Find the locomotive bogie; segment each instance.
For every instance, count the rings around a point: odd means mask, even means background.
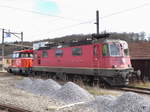
[[[43,73],[51,73],[51,72],[59,75],[61,76],[57,76],[60,78],[61,77],[65,77],[61,74],[71,75],[73,78],[75,73],[75,75],[80,75],[78,76],[82,77],[86,76],[87,77],[92,77],[94,83],[94,78],[97,77],[97,80],[105,80],[105,84],[106,83],[111,86],[121,86],[126,85],[130,82],[129,81],[128,79],[130,74],[132,74],[133,70],[133,68],[123,69],[100,69],[84,68],[71,68],[63,67],[65,68],[53,67],[33,67],[32,69],[33,73],[35,71],[41,73],[39,72]],[[52,74],[48,74],[50,75]]]
[[[7,70],[7,72],[17,74],[27,75],[31,73],[32,72],[31,68],[27,67],[29,68],[25,68],[21,67],[20,68],[16,67],[9,67],[5,70]]]

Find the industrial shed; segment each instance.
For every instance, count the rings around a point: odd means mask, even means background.
[[[133,66],[135,70],[141,70],[141,74],[142,74],[141,78],[143,78],[147,80],[150,80],[150,43],[148,42],[145,42],[141,43],[129,43],[129,47],[131,59],[132,66]]]

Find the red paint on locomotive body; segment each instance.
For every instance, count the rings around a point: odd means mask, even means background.
[[[74,47],[64,48],[55,49],[45,50],[34,51],[35,54],[36,52],[37,58],[34,59],[33,66],[42,66],[63,67],[93,67],[91,66],[92,64],[92,45],[87,45],[89,46],[78,46]],[[82,52],[80,56],[73,56],[72,53],[72,49],[74,48],[78,48],[82,50],[81,52]],[[62,50],[63,51],[63,55],[61,56],[57,56],[56,54],[56,50],[60,50],[60,51]],[[48,56],[43,58],[42,53],[44,51],[48,53]]]
[[[33,53],[33,50],[21,50],[19,51],[14,51],[14,53]]]
[[[32,65],[33,59],[31,58],[19,58],[17,59],[13,59],[13,62],[11,66],[13,67],[22,68],[27,68],[32,67]]]
[[[45,50],[36,50],[34,51],[35,57],[33,62],[33,66],[40,66],[45,67],[43,66],[50,67],[66,67],[79,68],[96,69],[94,68],[103,69],[122,69],[131,68],[131,64],[129,55],[127,54],[125,56],[124,51],[125,49],[123,48],[122,47],[122,42],[127,45],[127,43],[123,41],[119,41],[115,42],[111,41],[109,42],[92,44],[88,45],[74,46],[72,47],[56,48]],[[77,52],[77,54],[73,54],[74,51],[72,50],[80,50],[75,52]],[[110,47],[112,44],[112,47],[115,47],[117,44],[116,49]],[[128,53],[128,49],[126,45],[126,52]],[[57,56],[57,51],[59,51],[58,54]],[[103,54],[106,52],[108,54]],[[104,50],[108,50],[109,51],[104,51]],[[107,46],[106,47],[106,48],[103,47]],[[59,54],[60,51],[60,56]]]

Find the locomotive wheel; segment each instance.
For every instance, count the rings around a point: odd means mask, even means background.
[[[83,81],[81,76],[77,75],[74,75],[73,82],[74,82],[80,85],[83,85]]]
[[[99,87],[100,82],[98,78],[96,76],[93,81],[93,86]]]

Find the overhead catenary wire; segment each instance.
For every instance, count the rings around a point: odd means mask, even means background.
[[[5,5],[0,5],[0,7],[7,8],[20,11],[23,12],[25,12],[32,13],[44,16],[56,17],[56,18],[68,20],[74,21],[78,21],[83,22],[83,20],[77,19],[66,17],[56,15],[48,13],[43,13],[39,11],[33,10],[29,10],[15,7],[13,7]]]
[[[99,18],[103,19],[113,16],[124,13],[128,12],[141,8],[148,6],[150,6],[150,2],[146,3],[145,3],[141,5],[139,5],[135,7],[122,10],[112,13],[111,13],[107,15],[102,16]],[[46,33],[50,33],[55,32],[59,30],[63,30],[69,28],[70,28],[81,25],[88,24],[93,22],[94,24],[95,19],[87,21],[84,22],[71,25],[62,27],[51,31]]]
[[[70,28],[81,25],[86,24],[90,24],[94,22],[94,20],[89,20],[91,21],[87,21],[79,23],[66,26],[53,30],[51,31],[54,32],[60,30],[64,30],[68,28]]]
[[[148,6],[150,6],[150,2],[146,3],[139,5],[135,7],[130,8],[122,10],[112,13],[111,13],[107,15],[102,16],[99,18],[103,19],[106,18],[120,14],[133,11],[137,9],[142,8]]]
[[[45,33],[52,33],[60,31],[59,30],[63,31],[61,30],[66,30],[66,29],[75,27],[86,24],[91,24],[92,22],[92,25],[95,21],[95,19],[87,21],[86,21],[75,24],[72,24],[67,26],[63,26],[59,28],[52,30],[48,32]],[[43,35],[45,34],[40,34]],[[36,34],[36,36],[37,36],[37,35]]]

